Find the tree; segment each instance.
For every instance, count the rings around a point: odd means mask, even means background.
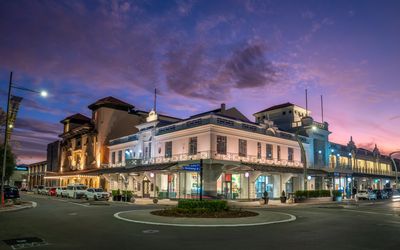
[[[13,173],[16,165],[16,158],[12,151],[10,146],[7,147],[6,165],[6,169],[5,180],[8,180]],[[0,169],[1,169],[0,173],[0,177],[2,176],[2,172],[4,149],[4,144],[0,145]]]

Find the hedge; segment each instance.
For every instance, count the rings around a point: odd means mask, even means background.
[[[302,197],[314,198],[321,197],[330,197],[331,195],[329,190],[299,190],[295,192],[295,196],[299,198]]]
[[[177,208],[181,209],[196,210],[205,210],[215,212],[221,211],[228,210],[228,208],[227,201],[223,200],[202,200],[204,201],[196,200],[180,200],[179,199]]]
[[[334,190],[332,191],[333,197],[338,197],[342,196],[342,191],[336,190]]]

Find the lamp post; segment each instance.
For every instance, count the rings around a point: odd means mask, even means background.
[[[1,198],[2,206],[4,206],[5,205],[4,200],[4,191],[6,163],[7,152],[8,142],[8,129],[10,128],[11,124],[9,124],[9,117],[10,111],[9,109],[11,96],[11,92],[12,88],[31,92],[40,94],[43,97],[47,97],[47,92],[45,91],[39,91],[28,89],[29,88],[20,87],[13,85],[12,81],[12,77],[13,73],[11,71],[10,73],[7,102],[6,109],[7,107],[6,114],[6,120],[4,136],[4,143],[3,160],[2,167],[1,188]]]
[[[250,176],[249,172],[245,172],[245,177],[247,178],[247,182],[248,190],[247,189],[248,196],[248,200],[250,200],[250,180],[249,176]]]
[[[398,185],[398,171],[396,163],[393,158],[392,156],[396,154],[400,154],[400,151],[395,151],[391,153],[390,152],[389,157],[390,157],[393,164],[395,168],[395,174],[396,184],[396,188],[397,190],[399,186]]]

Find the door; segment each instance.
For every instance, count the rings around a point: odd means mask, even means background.
[[[224,184],[224,191],[225,199],[232,199],[232,182],[225,181]]]
[[[150,198],[150,181],[146,180],[148,181],[143,181],[143,198]]]

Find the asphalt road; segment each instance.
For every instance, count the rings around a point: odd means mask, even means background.
[[[107,206],[96,205],[90,206],[78,203],[73,203],[69,200],[62,200],[41,196],[29,195],[22,198],[38,202],[36,208],[12,212],[6,212],[0,213],[0,249],[13,249],[2,241],[4,240],[25,237],[38,237],[49,244],[32,248],[34,249],[185,249],[283,249],[400,249],[400,202],[393,203],[388,201],[376,203],[364,202],[357,206],[342,207],[336,206],[328,206],[279,208],[267,208],[273,210],[293,214],[298,218],[295,222],[251,227],[225,228],[187,228],[139,224],[118,220],[112,216],[116,212],[136,209],[153,208],[155,206],[115,204]]]

